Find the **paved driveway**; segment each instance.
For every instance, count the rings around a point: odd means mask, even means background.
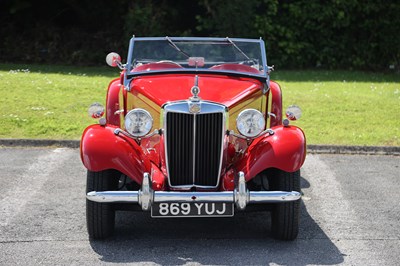
[[[132,264],[179,264],[198,265],[202,264],[225,265],[314,265],[397,265],[400,260],[400,156],[309,155],[302,170],[302,187],[304,194],[299,238],[292,242],[274,241],[269,234],[270,218],[268,213],[239,213],[233,218],[209,219],[151,219],[148,213],[118,213],[115,238],[103,242],[89,241],[86,234],[84,193],[85,189],[85,170],[81,164],[78,149],[50,148],[0,148],[0,265],[71,264],[87,265],[115,263]]]

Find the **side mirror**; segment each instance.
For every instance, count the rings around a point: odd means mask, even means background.
[[[119,54],[114,52],[110,52],[106,57],[106,61],[109,66],[113,67],[117,67],[117,66],[121,68],[122,67],[121,58]]]

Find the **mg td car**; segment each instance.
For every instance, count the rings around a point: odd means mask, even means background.
[[[115,212],[119,210],[145,211],[155,218],[188,217],[229,217],[247,209],[271,212],[271,233],[277,239],[292,240],[297,237],[299,225],[300,185],[300,169],[306,157],[306,143],[303,131],[290,123],[302,115],[298,106],[289,106],[285,112],[282,108],[282,94],[279,85],[270,79],[269,75],[272,68],[267,65],[265,45],[262,39],[216,38],[172,38],[168,37],[148,38],[133,37],[130,41],[126,63],[122,63],[120,55],[111,52],[106,59],[108,65],[121,68],[120,76],[109,83],[105,108],[97,102],[89,107],[89,114],[99,122],[87,127],[82,135],[80,151],[82,161],[87,170],[86,209],[89,238],[100,239],[112,236],[115,225]]]

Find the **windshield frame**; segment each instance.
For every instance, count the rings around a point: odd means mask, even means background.
[[[161,74],[170,74],[177,73],[175,74],[183,73],[181,74],[189,73],[202,74],[200,73],[213,74],[219,74],[236,76],[251,77],[262,80],[269,79],[267,62],[264,41],[260,39],[228,38],[200,37],[137,37],[133,36],[130,41],[127,62],[125,67],[126,71],[126,76],[130,79],[134,77]],[[227,70],[221,70],[201,68],[195,68],[191,69],[187,68],[177,69],[163,69],[148,71],[132,72],[130,71],[133,67],[132,61],[134,60],[133,55],[134,48],[137,41],[155,41],[180,42],[184,41],[191,42],[189,41],[197,42],[195,41],[214,42],[221,42],[219,43],[229,42],[236,46],[235,44],[241,42],[254,43],[258,43],[260,47],[261,60],[260,65],[262,65],[262,71],[260,71],[260,74],[248,72],[243,72]]]

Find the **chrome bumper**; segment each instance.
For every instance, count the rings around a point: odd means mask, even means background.
[[[195,202],[216,202],[235,203],[237,208],[243,210],[248,204],[257,203],[273,203],[294,201],[301,198],[300,192],[294,191],[289,192],[285,191],[251,191],[247,190],[243,171],[239,173],[239,179],[238,186],[234,191],[212,192],[187,192],[153,191],[150,187],[150,181],[149,174],[145,172],[141,190],[137,191],[104,191],[98,192],[94,191],[88,192],[86,198],[91,201],[102,203],[137,203],[141,206],[143,210],[149,210],[153,202],[168,202],[172,203]]]

